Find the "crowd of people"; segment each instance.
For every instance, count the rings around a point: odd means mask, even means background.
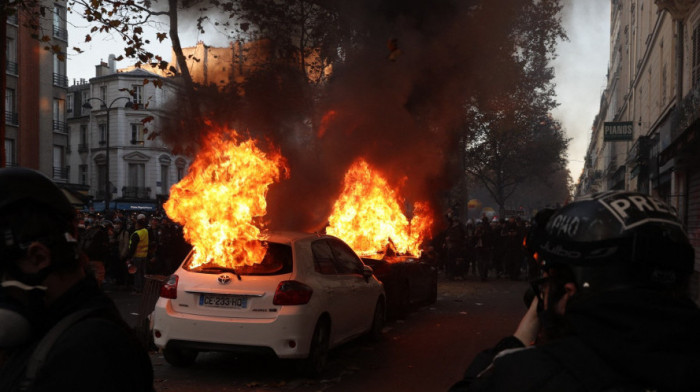
[[[532,278],[536,271],[530,263],[531,258],[527,257],[522,248],[522,241],[530,226],[530,222],[518,216],[512,216],[507,219],[489,218],[485,215],[475,221],[470,219],[464,224],[456,215],[448,214],[447,219],[449,223],[448,228],[433,239],[434,247],[437,252],[438,266],[449,279],[464,279],[469,275],[475,276],[484,281],[490,278],[506,278],[517,280],[527,277]]]
[[[119,287],[127,287],[139,292],[143,289],[145,275],[169,275],[175,271],[190,249],[190,245],[184,240],[182,227],[164,215],[116,210],[105,213],[89,211],[78,213],[79,249],[83,251],[89,260],[89,266],[99,284],[107,284]]]

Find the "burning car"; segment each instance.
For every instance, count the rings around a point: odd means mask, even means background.
[[[437,287],[438,275],[436,265],[424,259],[410,256],[391,256],[378,259],[363,256],[362,261],[373,269],[375,276],[384,284],[387,306],[387,315],[391,318],[404,318],[414,306],[434,304],[437,299]]]
[[[165,360],[175,366],[186,366],[192,364],[200,351],[254,351],[273,354],[279,358],[299,359],[302,370],[309,374],[319,374],[323,369],[330,349],[353,338],[367,334],[376,339],[380,337],[384,326],[386,300],[382,285],[373,275],[371,267],[365,265],[350,247],[340,239],[331,236],[301,233],[281,232],[271,234],[259,243],[265,248],[264,259],[259,263],[232,268],[224,267],[214,262],[198,263],[194,249],[162,288],[152,316],[154,341],[157,347],[162,348]]]

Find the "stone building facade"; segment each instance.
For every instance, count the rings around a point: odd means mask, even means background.
[[[696,0],[611,0],[610,55],[607,86],[601,97],[599,112],[594,121],[584,167],[575,192],[579,195],[614,189],[632,190],[654,195],[665,200],[678,210],[697,255],[700,255],[700,3]],[[694,287],[696,301],[700,302],[700,291],[696,272]],[[695,271],[700,271],[700,257],[696,257]],[[624,136],[612,131],[624,127]]]

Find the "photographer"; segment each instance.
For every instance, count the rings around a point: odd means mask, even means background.
[[[513,336],[504,338],[493,348],[480,353],[466,371],[463,379],[452,386],[452,391],[700,391],[700,311],[687,294],[688,282],[694,263],[694,252],[674,210],[662,202],[646,195],[629,192],[607,192],[574,202],[554,212],[545,210],[535,221],[526,239],[526,247],[537,260],[543,277],[532,282],[534,298]]]

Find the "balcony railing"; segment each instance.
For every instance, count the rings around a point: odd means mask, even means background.
[[[150,198],[150,194],[151,190],[149,187],[141,187],[127,186],[122,188],[123,198],[132,198],[145,199]]]
[[[14,75],[18,75],[18,63],[15,61],[7,60],[6,63],[6,73],[9,74]]]
[[[67,126],[65,121],[63,121],[53,120],[53,131],[59,133],[63,133],[63,134],[67,133]]]
[[[68,167],[53,167],[53,178],[56,179],[63,180],[67,180],[68,178],[69,171]]]
[[[56,74],[58,73],[53,73],[53,84],[54,86],[63,87],[68,87],[68,79],[66,75]]]
[[[19,113],[7,111],[5,113],[5,120],[6,124],[10,125],[17,126],[19,125],[18,114]]]
[[[61,28],[57,26],[53,26],[53,36],[64,41],[68,41],[68,33],[67,29]]]

